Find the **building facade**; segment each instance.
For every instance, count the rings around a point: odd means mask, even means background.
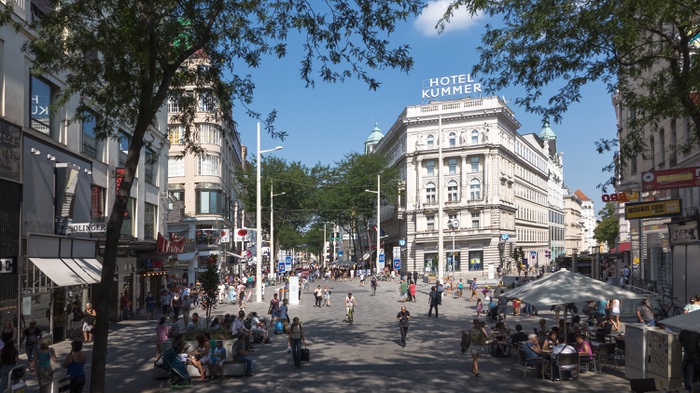
[[[223,251],[231,251],[234,238],[230,233],[236,228],[242,227],[241,208],[238,191],[233,173],[243,165],[245,158],[239,135],[233,124],[217,119],[213,114],[215,109],[203,93],[197,97],[199,104],[193,127],[193,140],[203,151],[199,154],[187,153],[184,142],[185,126],[174,120],[180,109],[172,99],[168,107],[170,147],[168,161],[168,203],[167,212],[168,232],[171,240],[184,240],[186,251],[168,265],[168,279],[185,285],[196,281],[196,269],[212,255],[219,255],[218,262],[226,261]],[[203,53],[197,53],[188,63],[189,67],[204,71],[209,65],[209,59]],[[185,87],[186,93],[195,95],[196,85]]]
[[[118,138],[101,140],[96,137],[94,119],[101,114],[90,112],[83,121],[71,122],[76,116],[77,98],[58,108],[51,106],[64,85],[66,75],[31,75],[32,59],[21,47],[33,38],[33,32],[25,29],[16,30],[10,26],[0,26],[0,168],[1,230],[4,244],[0,258],[11,260],[11,270],[0,275],[0,320],[12,320],[19,329],[34,318],[44,332],[52,333],[55,340],[65,337],[69,306],[72,301],[78,301],[82,308],[91,298],[93,285],[101,281],[101,260],[100,251],[104,244],[104,224],[116,197],[116,188],[126,157],[130,137],[128,129],[116,126],[114,131]],[[136,255],[140,252],[155,252],[155,239],[163,224],[159,215],[161,211],[161,190],[165,191],[167,164],[166,114],[164,110],[153,122],[147,136],[150,143],[142,152],[138,173],[131,192],[127,217],[122,228],[122,250],[117,263],[117,279],[114,284],[115,304],[120,293],[126,290],[135,305],[140,297]],[[19,22],[29,22],[52,10],[23,1],[14,3],[13,18]],[[118,315],[116,306],[112,315]]]
[[[700,187],[688,186],[660,189],[643,187],[645,175],[647,179],[652,179],[657,171],[669,171],[676,173],[696,173],[700,165],[700,146],[693,134],[695,126],[689,117],[666,119],[653,126],[647,126],[641,139],[647,141],[647,150],[643,153],[633,157],[621,167],[615,191],[637,196],[640,202],[680,200],[681,213],[674,217],[625,219],[623,202],[619,206],[621,224],[620,244],[627,244],[631,249],[632,285],[687,300],[691,296],[700,292],[700,240],[698,236],[700,196]],[[623,140],[629,133],[628,122],[636,117],[634,108],[627,107],[616,94],[612,100],[616,113],[618,129],[618,139]]]
[[[434,271],[443,248],[444,272],[468,275],[493,271],[499,266],[508,267],[512,247],[523,247],[524,251],[542,255],[549,248],[548,207],[548,158],[540,148],[518,134],[519,123],[510,108],[497,97],[474,98],[467,98],[406,107],[387,133],[373,148],[376,153],[385,155],[400,174],[399,199],[392,206],[383,206],[381,210],[382,229],[388,234],[384,246],[388,261],[397,258],[392,250],[399,245],[399,240],[405,240],[405,246],[401,249],[402,271]],[[449,220],[457,220],[460,224],[453,229],[447,228]]]

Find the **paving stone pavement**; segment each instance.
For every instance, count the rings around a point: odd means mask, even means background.
[[[494,358],[482,354],[479,363],[481,375],[476,378],[471,372],[471,359],[469,355],[459,356],[460,329],[471,327],[475,314],[475,303],[448,295],[439,310],[439,318],[427,318],[429,284],[419,283],[416,303],[402,303],[398,295],[396,283],[382,282],[375,296],[371,296],[369,285],[362,288],[357,279],[353,282],[316,281],[302,294],[301,305],[290,305],[290,319],[298,315],[303,323],[311,359],[298,370],[294,369],[291,355],[285,353],[287,337],[271,335],[272,344],[255,344],[254,367],[257,376],[199,381],[193,381],[193,391],[208,392],[236,389],[246,392],[348,392],[377,391],[400,392],[413,391],[526,392],[558,392],[563,390],[581,392],[624,392],[630,390],[622,368],[606,368],[602,374],[583,373],[580,383],[565,381],[560,384],[535,379],[531,372],[523,382],[522,373],[513,368],[513,358]],[[163,392],[171,389],[158,386],[161,381],[154,379],[155,333],[156,320],[135,319],[112,324],[110,330],[106,384],[108,392]],[[541,317],[548,320],[548,327],[554,324],[553,312],[540,311],[540,317],[509,317],[506,322],[512,330],[516,323],[522,324],[525,332],[531,332]],[[396,315],[402,305],[406,305],[412,316],[406,347],[402,349]],[[331,287],[331,307],[315,308],[312,290],[318,284]],[[343,301],[348,291],[353,291],[358,303],[353,326],[343,322],[345,312]],[[246,304],[246,311],[257,311],[259,315],[267,315],[268,302]],[[69,341],[53,344],[61,361],[70,351]],[[217,307],[212,314],[217,315],[237,312],[237,306],[225,304]],[[37,389],[36,378],[32,373],[28,378],[29,392]],[[84,348],[90,362],[92,345],[88,344]],[[89,386],[90,364],[86,368]]]

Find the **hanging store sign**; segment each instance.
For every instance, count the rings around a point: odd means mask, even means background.
[[[432,78],[423,80],[421,94],[422,99],[426,101],[436,99],[452,99],[482,92],[482,86],[480,82],[475,80],[473,74],[458,74],[454,75]]]
[[[697,244],[700,240],[700,236],[698,232],[698,221],[691,221],[684,223],[672,223],[668,224],[670,241],[671,245],[692,244]]]
[[[677,216],[681,214],[681,203],[680,199],[669,200],[634,203],[627,203],[625,206],[625,220],[635,219],[659,217]]]
[[[642,191],[648,191],[684,188],[700,186],[700,167],[690,167],[688,168],[680,168],[665,170],[651,171],[642,173]]]

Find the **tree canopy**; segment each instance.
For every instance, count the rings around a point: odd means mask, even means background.
[[[313,87],[316,80],[336,82],[358,77],[372,89],[378,88],[379,82],[372,75],[373,69],[396,68],[407,73],[413,65],[407,44],[394,46],[387,39],[398,23],[421,12],[422,2],[418,0],[384,0],[369,2],[338,0],[311,3],[301,0],[265,1],[196,0],[102,0],[72,0],[35,19],[28,28],[36,33],[35,38],[25,47],[33,60],[32,73],[66,76],[54,103],[60,106],[74,99],[79,100],[75,121],[87,113],[96,119],[96,132],[103,138],[115,135],[119,126],[131,133],[123,178],[108,220],[101,283],[95,303],[98,314],[106,315],[115,302],[112,287],[120,231],[142,148],[148,144],[143,137],[169,97],[183,108],[177,121],[190,126],[197,103],[195,97],[185,94],[184,86],[195,84],[198,88],[197,94],[216,106],[215,116],[232,124],[232,108],[237,101],[246,108],[252,103],[254,83],[248,76],[236,75],[234,68],[243,64],[256,68],[267,57],[286,57],[290,36],[299,37],[301,47],[300,78]],[[91,392],[104,392],[108,318],[98,318],[96,328],[92,364]],[[195,56],[206,57],[210,65],[207,69],[182,67]],[[284,139],[285,133],[274,129],[271,123],[276,116],[274,110],[267,118],[267,132]],[[184,140],[194,153],[199,150],[187,132]],[[248,114],[259,118],[260,114],[246,109]],[[6,20],[7,11],[0,20]]]
[[[624,108],[633,110],[636,114],[627,125],[630,131],[620,140],[612,138],[597,142],[599,152],[617,149],[613,164],[607,168],[613,171],[624,166],[629,159],[639,154],[646,156],[648,147],[643,132],[645,127],[653,127],[664,119],[690,116],[694,125],[694,138],[678,148],[685,149],[700,140],[700,109],[697,92],[700,88],[700,70],[696,54],[700,29],[700,4],[692,2],[670,2],[663,0],[598,0],[582,2],[575,0],[545,1],[516,0],[502,1],[476,0],[457,0],[451,4],[438,26],[443,28],[458,9],[464,8],[473,14],[490,15],[494,22],[487,24],[479,47],[480,59],[472,72],[484,74],[486,87],[491,93],[512,85],[524,86],[525,94],[514,101],[529,111],[560,122],[570,105],[581,100],[583,86],[594,81],[604,81],[610,94],[618,94]],[[614,182],[614,174],[609,182]]]
[[[619,219],[615,214],[616,205],[612,202],[608,202],[599,212],[601,220],[594,230],[594,238],[600,243],[606,243],[609,248],[615,247],[617,239],[619,235]]]

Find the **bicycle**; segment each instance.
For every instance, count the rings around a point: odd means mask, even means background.
[[[350,305],[348,309],[347,322],[352,325],[353,324],[354,312],[354,306]]]
[[[658,299],[657,300],[659,307],[654,309],[653,311],[656,319],[659,320],[683,314],[685,309],[674,302],[679,298],[672,298],[670,304],[662,303],[662,301]]]

